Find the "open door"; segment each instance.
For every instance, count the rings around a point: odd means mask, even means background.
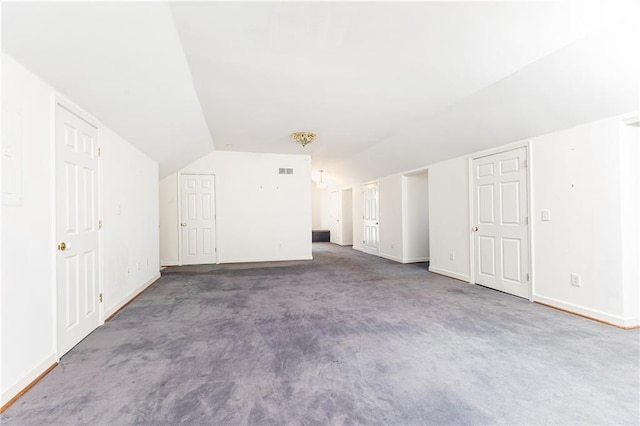
[[[102,297],[99,291],[100,257],[98,204],[99,200],[99,129],[62,104],[56,102],[55,117],[56,176],[56,227],[57,249],[56,261],[57,313],[57,352],[59,357],[66,353],[100,325],[100,312],[99,307]]]
[[[528,224],[528,190],[526,169],[527,165],[527,149],[523,147],[492,155],[474,159],[473,164],[473,223],[472,227],[474,246],[475,283],[525,298],[530,298]]]

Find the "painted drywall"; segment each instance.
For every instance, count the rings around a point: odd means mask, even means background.
[[[342,238],[341,245],[353,245],[353,189],[346,189],[341,191],[341,205],[342,213],[341,218],[342,230],[341,228]]]
[[[622,284],[622,258],[620,136],[618,118],[589,124],[533,139],[532,156],[533,215],[536,222],[533,242],[535,262],[533,272],[535,278],[534,299],[620,324],[624,316]],[[571,273],[579,274],[582,282],[580,287],[571,286]],[[541,222],[541,213],[543,209],[550,211],[550,221]]]
[[[466,281],[470,281],[469,212],[469,194],[468,161],[467,157],[461,157],[429,166],[428,191],[429,243],[430,271]]]
[[[429,242],[428,177],[427,171],[404,175],[403,214],[404,231],[403,240],[404,244],[403,251],[403,263],[420,262],[429,260]]]
[[[311,259],[312,206],[309,185],[311,179],[310,156],[216,151],[182,169],[178,173],[209,173],[215,175],[217,246],[219,263],[282,260]],[[162,236],[161,254],[169,260],[178,257],[178,246],[167,246],[168,237]],[[160,215],[163,223],[169,220],[175,208],[165,204]],[[170,196],[166,191],[172,191],[171,185],[162,185],[160,198],[166,200]],[[293,168],[294,174],[280,175],[279,168]]]
[[[403,258],[403,216],[402,207],[403,185],[403,179],[402,175],[398,174],[385,177],[379,179],[379,255],[386,258],[397,261],[402,262]]]
[[[319,190],[314,182],[311,182],[310,186],[311,190],[312,212],[312,229],[317,230],[326,229],[322,227],[322,221],[323,209],[324,207],[323,202],[322,191]]]
[[[341,244],[342,240],[342,229],[340,221],[341,221],[342,210],[341,205],[341,192],[337,189],[328,190],[329,219],[330,242],[336,244]]]
[[[622,245],[622,267],[624,310],[624,317],[627,325],[640,324],[640,223],[640,128],[622,122],[620,126],[621,146],[620,152],[621,172],[620,176],[622,201],[621,209]]]
[[[52,108],[52,92],[50,88],[8,56],[2,55],[2,120],[17,116],[7,111],[18,112],[22,120],[20,127],[22,131],[22,159],[20,170],[23,180],[21,201],[19,205],[2,206],[2,305],[0,311],[2,318],[2,391],[0,405],[5,403],[56,360],[55,319],[55,256],[54,224],[53,220],[54,200],[53,146],[51,142]]]
[[[0,405],[4,404],[58,359],[56,346],[55,217],[53,111],[55,90],[9,56],[2,54],[2,118],[18,116],[9,112],[18,112],[21,118],[22,150],[21,173],[23,180],[21,200],[19,204],[2,206],[2,270],[1,301],[2,331],[1,363],[2,375]],[[158,174],[157,164],[105,127],[101,126],[104,155],[101,160],[103,225],[102,233],[104,314],[124,303],[158,274],[157,184]],[[134,272],[123,282],[120,275],[126,265],[136,265],[136,261],[149,259],[149,266],[143,270]],[[115,215],[115,205],[120,204],[121,214]]]
[[[103,244],[103,272],[105,317],[110,316],[133,296],[159,277],[158,179],[158,163],[134,147],[108,128],[103,128],[102,132]]]
[[[172,266],[179,265],[179,259],[177,247],[179,246],[178,204],[178,186],[177,173],[173,173],[159,181],[159,209],[160,231],[160,266]]]
[[[352,188],[352,204],[353,212],[352,216],[353,236],[353,249],[364,251],[363,240],[363,196],[362,185],[354,185]]]

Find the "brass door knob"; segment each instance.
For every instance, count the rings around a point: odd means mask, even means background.
[[[65,242],[62,242],[57,246],[58,250],[63,251],[67,248],[67,246]]]
[[[476,232],[480,229],[479,228],[478,226],[474,226],[472,229],[472,231]]]
[[[180,223],[181,227],[185,227],[188,225],[185,223],[181,223],[181,225]]]

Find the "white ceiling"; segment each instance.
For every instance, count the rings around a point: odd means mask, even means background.
[[[312,154],[314,167],[344,181],[368,179],[420,167],[437,161],[589,121],[637,109],[640,68],[637,2],[476,2],[316,2],[36,3],[3,3],[2,21],[3,49],[158,161],[163,176],[214,149],[243,151]],[[312,131],[318,134],[315,142],[302,149],[288,137],[292,131]]]

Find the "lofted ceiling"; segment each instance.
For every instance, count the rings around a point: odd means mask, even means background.
[[[311,155],[314,167],[343,182],[362,181],[431,164],[438,161],[593,120],[638,109],[640,67],[637,1],[514,1],[469,2],[227,2],[2,3],[2,48],[160,163],[161,175],[166,175],[214,149]],[[303,149],[288,136],[295,131],[317,132],[316,141]]]

